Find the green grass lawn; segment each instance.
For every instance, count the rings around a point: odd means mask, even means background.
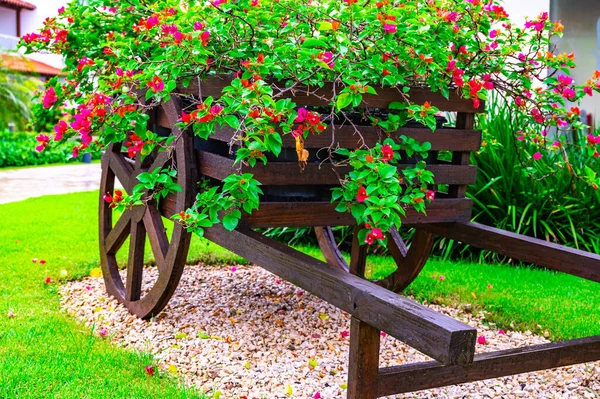
[[[72,195],[47,196],[0,206],[0,398],[203,398],[199,393],[185,389],[175,378],[163,376],[148,378],[143,369],[152,362],[151,356],[121,349],[93,335],[91,331],[61,312],[56,284],[44,284],[44,277],[59,278],[61,270],[66,270],[69,279],[89,275],[90,270],[98,266],[97,223],[97,192]],[[547,330],[553,339],[572,338],[600,334],[600,300],[598,284],[558,273],[506,266],[443,262],[431,260],[407,292],[422,301],[448,304],[471,303],[474,310],[485,308],[489,312],[488,319],[505,329],[519,329],[539,332]],[[235,263],[243,260],[216,245],[194,238],[190,252],[190,260],[211,263]],[[369,274],[380,278],[394,268],[390,258],[370,258]],[[301,248],[314,256],[320,255],[316,248]],[[33,263],[32,258],[45,259],[47,264]],[[9,318],[7,312],[13,312],[17,317]]]

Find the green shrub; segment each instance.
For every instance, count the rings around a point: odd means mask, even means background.
[[[469,187],[467,195],[474,200],[473,220],[480,223],[556,243],[597,253],[600,251],[600,193],[572,174],[569,169],[557,169],[552,166],[558,158],[567,159],[576,168],[584,168],[588,156],[586,146],[587,132],[571,132],[570,141],[581,146],[569,146],[546,152],[541,160],[537,162],[537,169],[545,170],[546,178],[538,180],[534,179],[526,162],[538,149],[530,144],[515,141],[515,133],[520,125],[519,120],[514,120],[508,108],[499,101],[490,101],[490,116],[479,119],[479,127],[483,132],[484,144],[481,151],[472,154],[470,161],[478,166],[477,184]],[[492,253],[467,247],[448,240],[439,240],[437,248],[438,253],[446,258],[474,258],[480,261],[503,261],[504,259]],[[547,139],[552,140],[550,132]]]
[[[38,144],[35,138],[37,134],[32,132],[11,132],[7,131],[0,131],[0,168],[50,164],[57,163],[72,162],[78,159],[71,159],[71,153],[67,147],[53,148],[38,154],[34,147]],[[94,154],[94,157],[98,158],[99,154]]]

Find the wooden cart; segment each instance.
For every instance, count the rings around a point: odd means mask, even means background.
[[[396,231],[389,233],[389,249],[399,268],[384,281],[367,281],[364,277],[367,246],[359,244],[355,233],[349,265],[342,256],[330,227],[355,224],[353,216],[335,211],[328,194],[346,170],[334,171],[330,164],[310,161],[301,172],[297,163],[281,158],[248,170],[262,183],[266,195],[257,211],[244,216],[239,227],[231,233],[218,225],[204,232],[207,238],[351,314],[350,356],[348,399],[366,399],[592,361],[600,359],[600,336],[475,355],[476,330],[458,321],[438,313],[399,294],[420,272],[430,253],[435,235],[443,236],[535,264],[595,281],[600,281],[600,256],[564,247],[470,222],[472,203],[465,195],[467,185],[475,183],[477,166],[469,165],[469,153],[480,149],[481,133],[473,129],[475,114],[484,108],[474,109],[471,102],[452,93],[450,100],[424,89],[412,89],[410,98],[417,103],[429,101],[441,110],[457,113],[456,127],[435,130],[403,127],[391,137],[403,135],[432,143],[432,152],[451,151],[451,161],[437,161],[434,155],[428,162],[428,168],[434,172],[436,185],[447,185],[447,194],[438,196],[427,208],[427,216],[408,210],[404,223],[416,229],[410,246],[406,246]],[[181,96],[173,95],[169,101],[151,114],[150,125],[152,129],[176,136],[173,149],[133,162],[123,155],[121,145],[109,145],[102,159],[101,194],[113,191],[117,179],[128,193],[137,183],[136,176],[142,172],[169,165],[176,167],[182,192],[167,198],[158,206],[153,202],[125,211],[118,220],[113,220],[113,210],[100,198],[99,220],[101,260],[107,291],[139,318],[149,318],[161,311],[174,293],[184,269],[191,236],[177,223],[168,238],[162,220],[188,208],[195,199],[197,183],[200,176],[221,180],[238,169],[229,155],[229,143],[235,133],[232,129],[219,129],[207,142],[197,143],[190,132],[181,132],[176,125],[182,110]],[[253,228],[313,226],[327,264],[264,236]],[[431,357],[433,361],[380,369],[378,364],[381,330]],[[312,152],[332,145],[355,149],[359,140],[352,126],[335,126],[334,142],[329,130],[306,141],[306,148]],[[218,98],[227,81],[217,77],[179,90],[179,94]],[[330,85],[313,92],[286,92],[300,106],[327,105],[334,88]],[[160,274],[150,290],[142,291],[144,251],[147,236]],[[362,106],[384,109],[393,101],[401,100],[399,91],[391,89],[378,89],[378,96],[365,95]],[[121,279],[115,255],[129,236],[130,241],[126,277]],[[360,134],[371,147],[385,136],[377,127],[361,126]],[[294,151],[295,141],[284,135],[284,150]]]

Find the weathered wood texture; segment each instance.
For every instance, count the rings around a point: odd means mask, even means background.
[[[600,255],[595,254],[563,246],[499,229],[471,222],[465,223],[437,224],[425,224],[420,227],[437,235],[449,238],[469,244],[475,247],[493,251],[525,262],[534,264],[594,281],[600,282]]]
[[[252,173],[256,179],[266,186],[275,185],[338,185],[347,173],[351,171],[351,167],[334,167],[330,164],[308,163],[302,171],[296,162],[271,162],[266,165],[258,162],[253,168],[234,165],[234,160],[207,151],[197,151],[198,167],[199,172],[206,176],[221,180],[237,171]],[[436,184],[471,184],[476,183],[477,167],[470,165],[455,165],[428,165],[427,169],[434,173],[434,180]],[[397,169],[411,168],[415,165],[405,164],[399,164]]]
[[[434,361],[419,363],[380,369],[378,380],[378,397],[384,396],[482,380],[559,367],[599,360],[600,356],[600,336],[552,343],[481,354],[476,355],[473,364],[446,366]]]
[[[371,147],[387,137],[398,138],[403,135],[421,142],[429,142],[432,146],[431,151],[445,150],[450,151],[478,151],[481,146],[481,131],[468,129],[461,129],[443,128],[432,131],[426,128],[402,128],[390,134],[386,134],[380,128],[372,126],[359,126],[360,133],[366,145]],[[353,126],[335,126],[329,125],[327,129],[318,135],[311,135],[305,141],[304,146],[308,149],[318,149],[330,147],[332,140],[332,132],[335,136],[334,143],[344,148],[355,148],[363,144],[360,136],[356,134]],[[235,135],[235,130],[229,127],[220,127],[209,138],[224,142],[229,143]],[[282,135],[282,148],[295,148],[295,141],[291,134]]]
[[[380,331],[366,323],[353,317],[351,318],[350,341],[347,393],[347,399],[376,399],[378,395],[379,350],[380,348]]]
[[[457,89],[450,91],[449,99],[444,98],[442,94],[426,88],[413,87],[410,91],[410,99],[413,103],[420,104],[427,102],[443,111],[476,113],[485,112],[485,104],[483,100],[478,108],[474,108],[471,100],[460,95]],[[292,98],[298,106],[328,106],[334,93],[333,83],[324,83],[321,88],[308,88],[300,86],[296,89],[285,92],[278,98]],[[232,76],[216,76],[203,81],[199,84],[197,80],[193,80],[188,87],[178,87],[177,92],[199,96],[205,98],[209,96],[219,98],[222,94],[222,89],[231,83]],[[401,88],[376,87],[377,95],[364,94],[360,107],[387,108],[392,101],[404,101]],[[284,89],[284,84],[271,81],[266,81]],[[339,93],[343,87],[338,85],[335,92]],[[279,94],[276,88],[274,95]]]
[[[456,320],[435,312],[428,308],[358,277],[328,266],[324,263],[289,247],[250,230],[237,230],[229,232],[219,225],[210,228],[205,231],[206,238],[241,256],[343,310],[360,320],[404,342],[444,364],[466,364],[473,360],[476,330]]]

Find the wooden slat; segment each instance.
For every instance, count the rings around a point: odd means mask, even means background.
[[[427,101],[443,111],[472,113],[485,112],[485,104],[482,100],[480,107],[475,110],[471,100],[462,97],[457,90],[450,90],[449,99],[444,98],[441,93],[432,91],[426,88],[413,87],[409,92],[412,103],[423,104]],[[287,92],[278,98],[292,98],[298,106],[329,106],[330,100],[334,93],[332,83],[326,83],[320,88],[310,88],[311,94],[307,94],[307,89],[299,86],[297,90]],[[210,96],[217,98],[221,96],[223,87],[229,85],[232,78],[228,76],[216,76],[204,80],[199,88],[197,80],[193,80],[187,88],[181,86],[177,88],[177,92],[185,94],[200,95],[204,98]],[[378,95],[365,94],[360,107],[387,108],[392,101],[403,101],[401,88],[377,87],[375,89]],[[278,87],[284,88],[282,84],[275,85],[271,80],[275,96],[279,92]],[[343,87],[339,85],[334,92],[339,93]]]
[[[206,238],[221,246],[258,265],[348,313],[352,316],[404,342],[418,350],[445,364],[465,364],[472,361],[476,336],[476,330],[456,320],[436,312],[424,306],[344,271],[333,268],[322,262],[252,230],[240,229],[228,232],[220,224],[205,230]]]
[[[334,167],[330,164],[308,163],[302,172],[297,162],[270,162],[265,165],[259,162],[253,168],[245,166],[241,170],[252,174],[264,186],[276,185],[340,185],[339,180],[352,170],[350,166]],[[477,167],[473,165],[428,165],[427,169],[433,172],[435,184],[475,184],[477,175]],[[238,170],[238,166],[234,166],[234,160],[215,154],[204,151],[197,151],[198,167],[201,174],[221,180]],[[414,168],[414,165],[406,164],[399,164],[397,169]]]
[[[378,390],[379,353],[380,345],[380,331],[366,323],[353,317],[351,318],[350,339],[350,345],[348,371],[348,385],[347,399],[376,399]]]
[[[448,128],[438,129],[434,132],[425,128],[402,128],[392,133],[388,137],[398,138],[403,135],[421,142],[429,142],[432,146],[431,151],[445,150],[450,151],[463,151],[470,152],[479,150],[481,146],[481,131],[469,129],[454,129]],[[335,136],[334,148],[338,146],[342,148],[356,148],[362,144],[361,138],[355,132],[352,126],[336,126],[333,132],[330,124],[327,129],[319,135],[310,135],[305,142],[305,148],[312,149],[330,148],[332,141],[332,132]],[[360,132],[367,146],[372,147],[378,142],[388,136],[377,127],[371,126],[359,126]],[[229,127],[220,127],[209,138],[228,143],[235,134],[235,130]],[[295,141],[291,134],[282,135],[283,148],[295,148]]]
[[[476,355],[473,363],[466,365],[444,366],[435,361],[419,363],[380,369],[378,381],[378,397],[385,396],[475,381],[512,375],[540,370],[562,367],[585,362],[600,360],[600,336],[506,350]]]
[[[542,240],[513,233],[476,223],[468,222],[464,223],[438,224],[428,224],[420,227],[437,235],[449,238],[483,249],[489,250],[528,263],[534,264],[594,281],[600,282],[600,255],[595,254],[555,244]]]
[[[326,225],[330,226],[355,225],[355,218],[349,213],[342,213],[335,211],[335,204],[324,202],[264,202],[250,215],[245,215],[242,220],[245,225],[252,228],[321,226]],[[438,199],[427,206],[427,216],[412,209],[408,209],[403,220],[405,224],[411,225],[423,223],[437,223],[451,221],[469,221],[471,216],[472,200],[468,199]]]

